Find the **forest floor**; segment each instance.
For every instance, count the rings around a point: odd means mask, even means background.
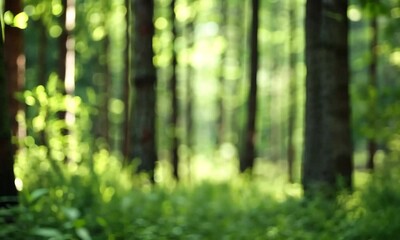
[[[262,162],[257,166],[256,177],[251,180],[234,174],[236,164],[228,164],[226,159],[221,159],[213,163],[205,162],[201,155],[191,162],[193,170],[196,166],[197,172],[187,172],[182,183],[177,184],[168,178],[167,162],[161,162],[157,174],[158,184],[154,187],[144,178],[131,176],[129,168],[123,170],[115,159],[105,153],[95,156],[96,160],[93,168],[78,166],[68,168],[59,172],[41,170],[35,175],[23,175],[19,173],[24,180],[24,186],[20,194],[20,205],[14,208],[0,210],[0,239],[141,239],[310,239],[396,239],[400,230],[400,190],[394,182],[400,181],[400,172],[397,167],[380,168],[373,176],[364,171],[355,171],[356,190],[352,193],[341,193],[335,201],[327,201],[323,199],[305,200],[302,196],[301,186],[297,183],[288,185],[281,163]],[[3,221],[9,216],[13,217],[13,223]]]

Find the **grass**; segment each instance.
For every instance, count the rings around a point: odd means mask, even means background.
[[[152,186],[144,177],[131,177],[131,169],[122,169],[118,160],[103,150],[94,155],[92,168],[85,164],[60,168],[56,172],[51,165],[42,160],[39,152],[35,150],[36,158],[21,157],[16,167],[17,175],[24,184],[20,196],[20,205],[16,208],[0,210],[0,239],[141,239],[312,239],[395,239],[400,231],[400,219],[399,213],[400,191],[393,182],[400,180],[400,171],[393,167],[383,168],[373,177],[364,172],[356,172],[355,179],[358,189],[352,194],[341,194],[335,202],[328,202],[321,199],[307,201],[303,200],[300,184],[287,184],[283,165],[277,163],[259,162],[256,168],[256,178],[251,180],[237,176],[235,159],[223,159],[218,155],[213,163],[203,156],[196,156],[191,162],[190,168],[182,169],[183,184],[175,184],[169,177],[169,169],[166,161],[160,161],[157,173],[158,185]],[[7,216],[14,216],[13,224],[4,222]]]

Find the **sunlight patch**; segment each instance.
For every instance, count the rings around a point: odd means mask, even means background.
[[[100,190],[102,194],[103,201],[107,203],[108,201],[109,203],[112,198],[115,192],[115,189],[112,187],[104,187],[106,188],[101,188]]]
[[[350,6],[347,13],[348,17],[351,21],[356,22],[361,20],[362,16],[360,9],[353,5],[351,6]]]
[[[52,25],[49,30],[49,34],[52,38],[56,38],[60,36],[62,32],[62,28],[58,25]]]
[[[23,189],[23,182],[20,178],[16,178],[14,182],[15,185],[17,190],[20,191],[24,190]]]
[[[167,28],[168,27],[168,23],[167,19],[163,17],[158,17],[160,18],[157,18],[154,24],[156,29],[162,30]]]
[[[398,50],[394,51],[392,54],[391,52],[390,58],[390,62],[394,65],[398,67],[400,67],[400,50]]]
[[[103,39],[106,35],[106,31],[104,27],[103,26],[99,26],[97,27],[96,27],[92,33],[92,37],[94,41],[99,41]]]
[[[28,25],[28,21],[29,19],[28,15],[24,12],[22,12],[18,14],[14,17],[13,24],[14,26],[21,29],[26,29]]]

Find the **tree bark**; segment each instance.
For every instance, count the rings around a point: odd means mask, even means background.
[[[225,119],[227,114],[225,104],[225,100],[224,102],[226,92],[225,89],[226,85],[225,74],[225,63],[227,55],[227,47],[225,46],[220,56],[219,70],[219,74],[218,78],[219,80],[218,85],[219,89],[217,103],[218,114],[217,121],[217,149],[226,139],[226,123]],[[220,35],[225,39],[227,39],[227,16],[228,4],[227,0],[221,0],[220,6],[221,10],[221,31]]]
[[[40,19],[36,22],[38,23],[39,33],[39,39],[38,54],[38,62],[37,66],[38,70],[38,83],[41,85],[46,86],[47,82],[47,65],[46,67],[47,61],[47,54],[48,44],[47,29],[42,19]]]
[[[1,155],[0,164],[0,209],[16,202],[17,191],[14,182],[15,177],[14,174],[14,156],[15,148],[11,141],[11,133],[10,128],[11,124],[10,111],[9,99],[7,95],[7,88],[8,90],[7,82],[10,82],[10,75],[6,74],[4,66],[4,44],[2,40],[0,42],[0,157]]]
[[[18,193],[14,183],[15,178],[14,171],[14,156],[16,153],[17,145],[12,143],[12,136],[21,137],[21,130],[16,119],[17,112],[22,110],[22,106],[15,97],[15,93],[22,90],[24,81],[25,59],[23,52],[23,40],[21,30],[13,26],[5,25],[5,41],[1,38],[0,45],[0,154],[1,158],[0,163],[0,208],[16,204],[18,200],[17,197]],[[7,0],[5,3],[5,11],[11,11],[15,16],[22,11],[22,6],[20,1],[12,0]]]
[[[14,171],[14,155],[13,157],[14,148],[11,142],[11,137],[10,126],[9,121],[10,119],[7,112],[8,108],[5,89],[5,82],[4,69],[2,69],[0,79],[0,98],[1,102],[0,111],[0,153],[2,157],[0,161],[0,209],[17,203],[17,197],[18,193],[15,186],[14,182],[15,178]]]
[[[173,170],[173,176],[178,182],[179,178],[179,170],[178,172],[179,165],[179,161],[178,148],[179,144],[178,131],[177,132],[178,126],[178,103],[177,80],[177,55],[175,47],[175,43],[177,35],[175,16],[175,0],[172,0],[170,4],[171,17],[172,31],[172,64],[171,69],[172,67],[172,73],[170,81],[171,103],[171,111],[172,109],[171,118],[171,130],[172,134],[171,139],[171,158]]]
[[[252,12],[250,40],[250,86],[248,98],[248,109],[246,130],[245,132],[243,149],[242,150],[242,155],[240,158],[240,172],[250,171],[251,174],[254,165],[255,151],[256,120],[257,100],[257,82],[258,60],[258,29],[259,21],[258,17],[259,7],[259,0],[252,0]]]
[[[308,0],[306,3],[306,19],[305,26],[306,48],[306,53],[305,60],[307,68],[306,83],[306,97],[305,126],[305,146],[304,153],[302,181],[304,188],[308,190],[310,183],[319,177],[318,173],[322,167],[322,160],[320,161],[322,155],[320,145],[322,141],[322,103],[320,94],[321,90],[321,86],[319,76],[319,63],[321,52],[319,48],[319,43],[321,15],[322,8],[321,1],[312,1]]]
[[[308,0],[306,7],[306,64],[307,68],[306,87],[306,121],[305,144],[305,155],[303,163],[303,174],[302,183],[306,195],[316,190],[321,191],[333,196],[339,188],[352,189],[352,174],[353,170],[352,153],[352,145],[350,125],[349,67],[348,58],[348,31],[347,0],[329,1],[325,0],[319,1]]]
[[[23,111],[23,104],[17,100],[15,94],[23,90],[25,70],[25,60],[22,30],[16,27],[5,24],[4,54],[4,59],[6,76],[8,84],[8,100],[10,108],[11,125],[12,135],[19,139],[20,139],[26,135],[25,131],[16,119],[18,112]],[[22,3],[18,0],[5,0],[5,11],[11,11],[14,16],[22,12]],[[14,155],[17,149],[17,145],[16,144],[12,153]]]
[[[63,12],[60,18],[61,24],[63,27],[61,35],[59,38],[59,69],[58,74],[59,78],[62,82],[62,86],[60,86],[60,90],[65,97],[69,96],[73,96],[75,91],[75,39],[73,33],[75,26],[75,13],[76,9],[75,4],[75,0],[62,0],[62,4],[64,8]],[[68,104],[65,105],[65,110],[58,113],[59,118],[65,121],[65,128],[61,130],[64,136],[70,135],[70,127],[75,123],[75,117],[74,113],[70,111]],[[70,150],[66,150],[64,160],[66,164],[73,160],[68,155]],[[69,149],[68,140],[65,147],[67,149]]]
[[[296,1],[290,1],[289,19],[290,23],[289,54],[289,69],[290,73],[289,86],[289,105],[288,128],[288,145],[287,149],[288,169],[288,179],[290,183],[294,183],[294,165],[296,153],[295,143],[294,138],[296,128],[297,112],[297,66],[297,49],[295,48],[297,39],[296,37],[297,21],[297,6]]]
[[[133,48],[132,56],[134,57],[133,68],[133,73],[131,81],[135,91],[132,107],[132,111],[130,153],[130,160],[139,160],[138,171],[148,173],[152,182],[155,182],[154,173],[157,157],[156,142],[155,137],[156,133],[155,129],[156,117],[156,81],[157,83],[156,70],[153,61],[154,54],[152,46],[152,40],[154,33],[153,17],[154,5],[154,0],[133,0],[133,15],[135,19],[135,23],[132,27],[131,31],[133,32],[134,39],[132,44]]]
[[[373,92],[372,96],[369,96],[369,104],[370,104],[368,116],[369,121],[370,125],[369,127],[373,129],[373,134],[368,138],[367,143],[368,157],[366,167],[368,170],[373,171],[375,167],[374,157],[377,150],[377,144],[376,139],[374,136],[377,129],[376,120],[377,108],[376,104],[378,88],[377,87],[377,63],[378,57],[377,53],[378,39],[378,27],[376,13],[371,13],[370,27],[371,35],[370,48],[371,58],[368,69],[369,83],[370,92]]]
[[[188,180],[191,181],[191,159],[194,152],[194,145],[195,133],[193,113],[195,104],[195,94],[193,89],[193,85],[195,70],[192,64],[191,57],[187,63],[186,86],[185,84],[186,92],[186,107],[185,118],[186,122],[185,126],[186,134],[186,143],[188,150],[187,158]],[[194,15],[189,19],[185,27],[186,33],[187,44],[187,48],[193,51],[194,47],[194,31],[195,33],[194,24],[196,20],[197,13],[195,9]],[[188,0],[188,4],[194,9],[194,0]]]
[[[131,11],[130,4],[130,0],[125,0],[124,2],[127,10],[125,18],[126,24],[125,43],[124,62],[125,66],[124,73],[124,79],[123,100],[125,109],[124,112],[123,135],[122,147],[122,151],[124,158],[124,163],[126,163],[128,159],[129,155],[129,133],[130,129],[129,126],[130,106],[129,102],[130,97],[129,92],[130,86],[129,82],[130,76],[130,69],[131,65],[130,56],[130,51],[131,46],[130,41],[130,30],[131,22],[130,24],[131,19],[130,15]]]
[[[233,22],[230,27],[234,29],[229,31],[233,34],[232,39],[228,42],[229,46],[229,49],[233,51],[236,62],[235,67],[243,70],[244,66],[247,61],[244,59],[245,51],[244,47],[245,37],[243,33],[245,28],[243,19],[245,15],[246,1],[234,1],[232,14],[229,14],[229,16],[236,16],[233,18]],[[242,81],[243,77],[242,74],[242,70],[238,75],[233,81],[233,85],[231,91],[232,96],[233,94],[233,106],[229,116],[230,123],[232,130],[232,135],[231,140],[235,145],[236,149],[241,150],[241,140],[240,142],[242,132],[241,121],[237,116],[241,116],[244,108],[241,103],[238,96],[240,95],[242,86]]]
[[[101,72],[103,76],[102,80],[105,81],[101,85],[101,95],[100,93],[101,100],[100,107],[101,111],[100,114],[100,124],[101,128],[100,131],[100,135],[104,140],[105,145],[107,149],[112,150],[112,142],[110,134],[110,130],[109,111],[109,103],[111,96],[112,78],[110,70],[110,58],[109,54],[110,48],[110,39],[107,34],[102,41],[102,49],[100,52],[101,55],[103,55],[105,60],[100,62]]]

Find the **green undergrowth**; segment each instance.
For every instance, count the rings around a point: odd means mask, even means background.
[[[44,164],[35,166],[21,160],[20,165],[30,167],[28,172],[17,166],[16,170],[23,187],[20,193],[20,204],[14,208],[0,210],[0,239],[136,239],[306,239],[396,239],[400,230],[400,191],[397,185],[400,179],[400,171],[392,165],[383,168],[372,177],[367,180],[352,194],[341,194],[336,201],[330,202],[320,199],[305,201],[301,195],[301,187],[297,184],[290,184],[264,177],[258,177],[252,180],[236,177],[215,180],[211,178],[177,184],[168,179],[153,186],[143,177],[131,177],[132,169],[123,169],[116,158],[103,151],[95,155],[92,165],[77,165],[71,164],[55,171],[52,166]]]

